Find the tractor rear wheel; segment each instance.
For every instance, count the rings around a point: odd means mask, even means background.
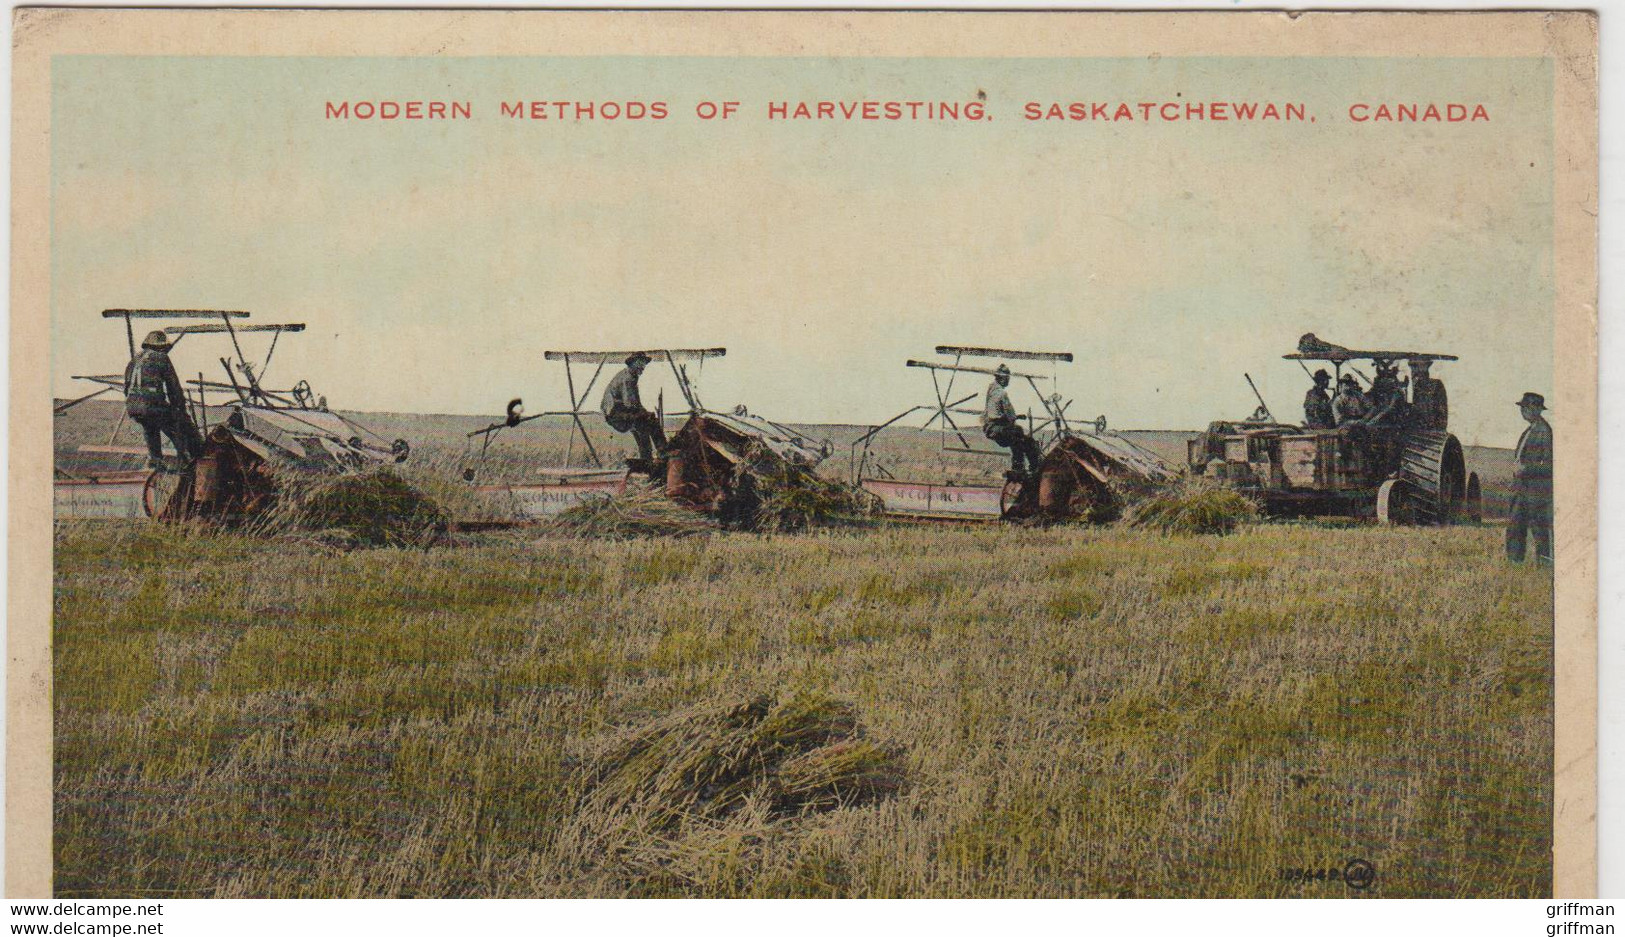
[[[1415,524],[1448,524],[1460,519],[1465,501],[1467,476],[1462,448],[1457,438],[1448,433],[1431,431],[1410,431],[1400,439],[1398,477],[1410,486],[1409,496]]]

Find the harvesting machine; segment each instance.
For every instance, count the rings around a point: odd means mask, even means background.
[[[617,369],[637,351],[547,351],[543,359],[563,364],[570,408],[525,415],[521,398],[510,401],[505,418],[467,433],[469,441],[479,440],[478,451],[469,453],[462,476],[482,494],[522,519],[555,515],[586,500],[614,495],[634,483],[661,490],[678,503],[709,513],[725,513],[736,508],[746,470],[766,464],[810,473],[832,451],[828,443],[814,440],[788,426],[754,415],[741,405],[726,413],[708,409],[700,399],[698,380],[705,361],[726,355],[726,348],[640,349],[653,363],[667,365],[687,408],[666,413],[663,394],[657,397],[656,417],[664,425],[668,419],[684,419],[663,450],[647,461],[633,456],[608,463],[593,443],[583,421],[604,419],[596,410],[585,409],[606,368]],[[480,482],[492,444],[506,430],[543,417],[569,417],[570,435],[562,466],[529,469],[539,480],[518,483]],[[578,382],[576,368],[585,370],[585,380]]]
[[[190,336],[227,336],[232,356],[217,358],[226,380],[209,380],[200,372],[183,382],[190,416],[203,438],[202,454],[192,463],[173,456],[145,469],[96,467],[78,470],[56,468],[55,505],[57,516],[188,518],[229,521],[256,515],[275,501],[277,471],[348,475],[408,459],[411,446],[403,439],[387,440],[350,418],[328,409],[326,400],[301,379],[289,389],[268,389],[264,381],[281,335],[303,332],[303,323],[247,324],[248,312],[229,310],[111,309],[103,311],[103,318],[124,320],[130,357],[136,354],[134,320],[180,322],[161,326],[172,351]],[[99,457],[146,458],[145,446],[117,445],[126,421],[122,413],[106,445],[78,446],[77,453]],[[124,374],[75,375],[100,388],[54,407],[57,415],[104,394],[124,394]],[[264,357],[253,361],[242,347],[249,334],[270,334]],[[219,416],[211,426],[211,410]]]
[[[934,350],[949,361],[908,360],[905,366],[926,370],[932,378],[933,402],[914,406],[864,432],[851,445],[850,474],[853,481],[880,498],[888,515],[963,520],[1105,518],[1116,509],[1125,490],[1170,482],[1178,472],[1153,453],[1108,428],[1105,416],[1080,421],[1067,415],[1073,401],[1062,399],[1054,366],[1074,360],[1071,353],[965,346],[941,345]],[[1038,471],[1025,477],[1007,473],[1001,485],[924,482],[897,478],[875,451],[874,442],[881,432],[923,411],[929,414],[919,428],[938,431],[941,452],[1008,459],[1008,452],[986,441],[980,428],[981,407],[972,405],[984,392],[955,386],[967,375],[993,376],[997,369],[965,363],[984,358],[1051,364],[1052,373],[1047,376],[1027,371],[1010,371],[1011,382],[1024,382],[1043,409],[1040,417],[1029,409],[1023,420],[1026,432],[1038,443],[1043,454]],[[1050,385],[1047,395],[1040,385],[1046,380]]]
[[[1399,350],[1355,350],[1324,342],[1311,333],[1300,338],[1298,350],[1282,357],[1299,362],[1329,362],[1339,386],[1361,374],[1353,362],[1370,361],[1380,370],[1402,360],[1410,365],[1410,379],[1397,383],[1397,400],[1385,415],[1336,420],[1333,426],[1309,426],[1277,421],[1262,400],[1253,417],[1242,421],[1216,421],[1188,443],[1189,470],[1193,475],[1216,479],[1255,498],[1269,515],[1372,517],[1383,523],[1434,525],[1482,519],[1481,490],[1478,474],[1468,470],[1460,441],[1448,431],[1448,410],[1443,383],[1429,374],[1432,364],[1458,360],[1455,355]]]

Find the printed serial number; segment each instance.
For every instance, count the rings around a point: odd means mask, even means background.
[[[1297,884],[1307,884],[1313,882],[1340,882],[1352,889],[1363,890],[1375,883],[1376,873],[1374,864],[1362,859],[1355,859],[1349,861],[1340,867],[1333,865],[1317,867],[1306,867],[1284,868],[1280,870],[1280,877],[1285,881]]]

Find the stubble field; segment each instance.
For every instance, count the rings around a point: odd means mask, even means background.
[[[791,536],[733,534],[613,543],[509,532],[427,550],[354,550],[126,523],[60,522],[55,532],[55,885],[60,895],[846,896],[1537,896],[1549,890],[1551,803],[1551,580],[1548,572],[1505,565],[1497,527],[1403,530],[1268,524],[1227,537],[1163,537],[1126,529],[902,526]],[[710,725],[755,698],[844,703],[867,750],[887,753],[899,782],[870,797],[836,796],[790,810],[754,789],[724,809],[674,811],[660,788],[609,799],[604,753],[653,726]],[[1338,869],[1358,858],[1377,870],[1367,889],[1292,870]]]

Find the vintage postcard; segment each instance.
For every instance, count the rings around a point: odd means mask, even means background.
[[[1587,897],[1595,892],[1596,19],[1588,13],[1478,14],[246,11],[22,9],[15,16],[7,884],[12,896],[333,897]]]

